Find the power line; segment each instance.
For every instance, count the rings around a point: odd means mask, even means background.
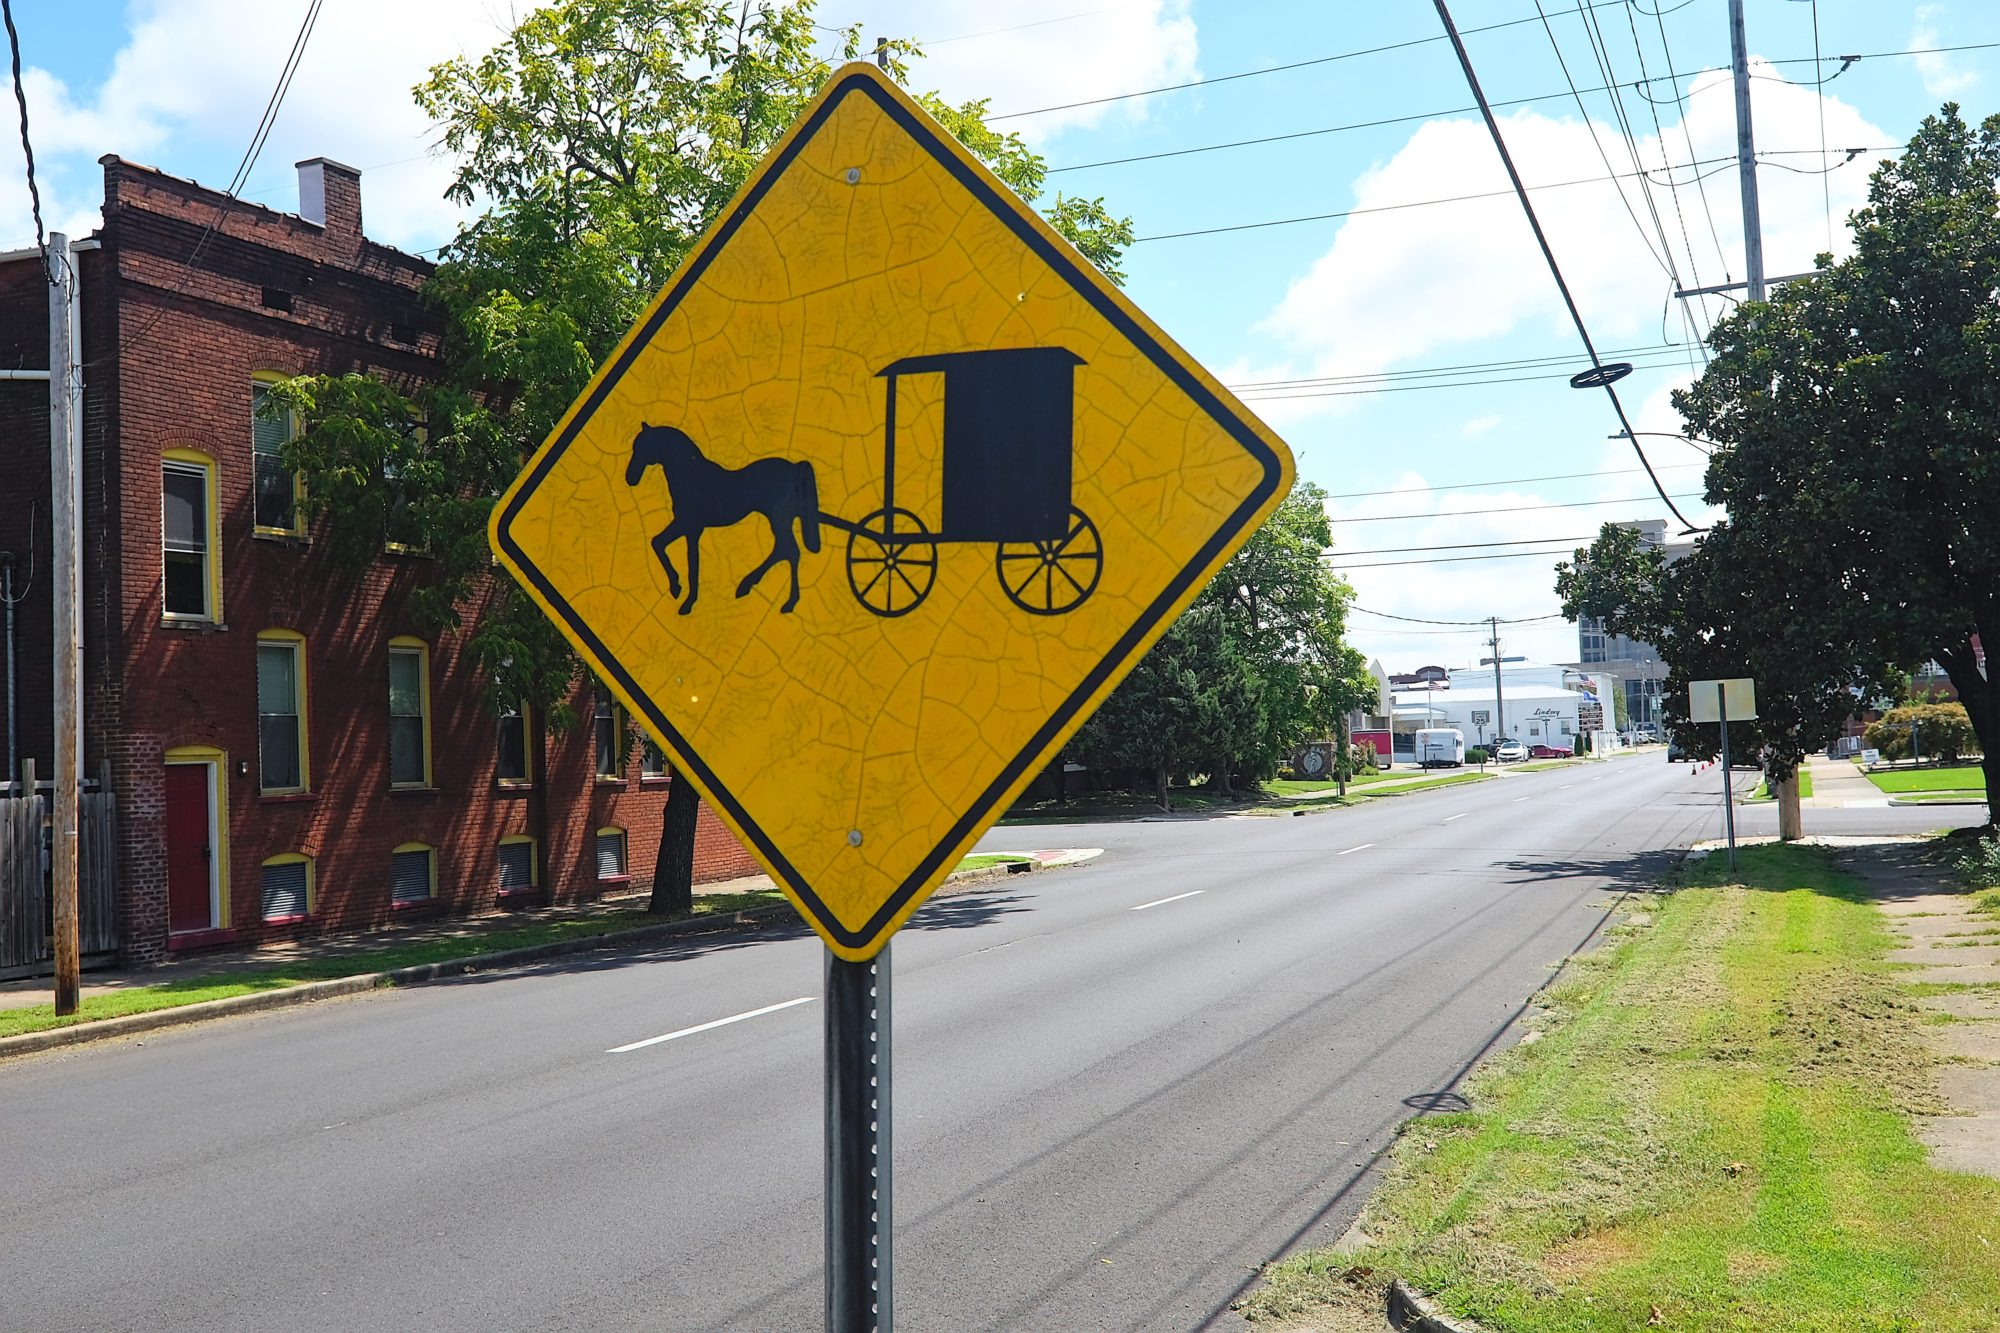
[[[29,115],[23,81],[19,38],[11,10],[11,0],[0,0],[0,15],[4,20],[11,51],[13,87],[19,110],[20,137],[26,163],[26,181],[30,196],[37,246],[42,256],[45,273],[52,285],[57,281],[51,265],[43,219],[33,151],[29,129]]]
[[[1401,371],[1361,372],[1291,379],[1235,382],[1225,386],[1236,392],[1261,388],[1289,387],[1423,376],[1433,376],[1462,372],[1535,368],[1573,362],[1572,353],[1556,353],[1492,361],[1409,368]],[[1662,343],[1639,345],[1619,349],[1607,354],[1623,356],[1646,356],[1673,352],[1679,344]]]
[[[1497,385],[1572,378],[1573,372],[1568,369],[1488,378],[1439,380],[1427,383],[1371,385],[1359,387],[1314,389],[1291,392],[1252,392],[1241,396],[1249,403],[1276,402],[1339,396],[1350,396]],[[1682,370],[1683,366],[1673,362],[1632,366],[1634,371]]]
[[[1493,561],[1526,558],[1551,559],[1565,554],[1559,550],[1551,550],[1459,556],[1433,557],[1424,559],[1372,562],[1355,565],[1332,565],[1334,572],[1346,572],[1354,570],[1452,563]]]
[[[182,267],[180,277],[170,296],[178,297],[191,281],[195,266],[245,185],[268,138],[311,38],[324,0],[311,0],[267,103],[235,172],[217,205],[215,213],[198,237]],[[118,349],[118,355],[127,354],[146,340],[167,316],[170,306],[164,301],[150,321]]]
[[[1820,93],[1815,99],[1818,118],[1818,129],[1823,167],[1826,148],[1826,139],[1823,89],[1827,79],[1822,66],[1816,66],[1817,77],[1815,87]],[[1833,250],[1833,227],[1830,198],[1830,181],[1822,174],[1823,205],[1826,225],[1828,253]],[[1820,57],[1820,39],[1817,0],[1811,0],[1811,13],[1815,61]]]
[[[1389,495],[1412,494],[1462,489],[1478,489],[1486,487],[1536,483],[1561,480],[1584,479],[1607,476],[1640,474],[1644,469],[1626,468],[1567,474],[1555,474],[1543,476],[1456,483],[1444,483],[1432,486],[1393,488],[1381,490],[1326,495],[1328,500],[1367,498]],[[1700,463],[1662,465],[1660,471],[1706,466]]]
[[[1418,624],[1486,628],[1492,623],[1492,617],[1475,621],[1460,621],[1411,617],[1376,611],[1350,603],[1349,609],[1386,619]],[[1567,619],[1559,613],[1548,613],[1537,616],[1520,618],[1498,618],[1499,624],[1524,624],[1556,619]]]
[[[1434,0],[1435,6],[1456,53],[1475,100],[1479,102],[1484,119],[1550,270],[1594,368],[1601,373],[1603,366],[1534,210],[1532,202],[1507,149],[1496,119],[1487,103],[1463,43],[1451,19],[1445,0]],[[1600,379],[1600,385],[1606,393],[1655,489],[1684,528],[1692,529],[1693,525],[1680,512],[1655,475],[1610,379]]]
[[[922,40],[918,45],[925,48],[1065,23],[1109,13],[1148,7],[1140,3],[1107,6],[1091,10],[942,38]]]
[[[1646,503],[1654,500],[1701,499],[1702,493],[1680,493],[1670,496],[1663,494],[1579,502],[1549,502],[1533,505],[1518,505],[1484,509],[1443,511],[1386,515],[1371,515],[1329,518],[1330,524],[1450,519],[1491,514],[1536,512],[1553,509],[1572,509]]]
[[[1520,546],[1546,544],[1560,546],[1595,541],[1594,535],[1580,537],[1558,538],[1530,538],[1480,542],[1470,542],[1396,548],[1374,548],[1334,553],[1334,558],[1343,559],[1355,556],[1391,554],[1421,553],[1452,550],[1487,549],[1504,546]],[[1526,552],[1525,554],[1537,554],[1541,552]]]

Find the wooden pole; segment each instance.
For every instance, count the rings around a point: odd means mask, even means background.
[[[75,273],[67,239],[62,233],[50,233],[47,260],[49,268],[52,548],[54,765],[52,819],[52,848],[55,987],[54,1008],[58,1016],[76,1013],[80,1000],[80,960],[78,918],[78,842],[81,745],[81,550],[78,517],[81,483],[75,428],[81,408],[73,336]]]

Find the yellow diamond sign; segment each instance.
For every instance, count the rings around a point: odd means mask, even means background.
[[[1289,489],[1293,464],[1286,447],[881,73],[856,64],[840,70],[680,268],[496,507],[490,532],[496,554],[757,857],[837,955],[872,958]]]

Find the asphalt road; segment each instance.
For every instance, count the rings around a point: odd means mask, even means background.
[[[1378,1156],[1412,1108],[1452,1106],[1454,1086],[1626,888],[1643,888],[1673,850],[1718,829],[1712,774],[1630,758],[1430,792],[1312,816],[997,829],[988,847],[1104,846],[1086,868],[1006,879],[929,905],[895,942],[896,1319],[904,1330],[1179,1329],[1234,1324],[1227,1306],[1269,1257],[1337,1237],[1360,1206]],[[394,1325],[494,1329],[810,1329],[820,1325],[821,946],[802,932],[779,932],[529,968],[32,1057],[0,1066],[0,1325],[9,1328],[343,1330]]]

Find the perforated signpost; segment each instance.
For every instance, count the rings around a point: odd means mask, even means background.
[[[872,65],[842,68],[723,212],[496,506],[490,531],[495,554],[768,871],[827,946],[827,1326],[888,1329],[892,1320],[888,941],[1282,498],[1294,472],[1284,444]]]

